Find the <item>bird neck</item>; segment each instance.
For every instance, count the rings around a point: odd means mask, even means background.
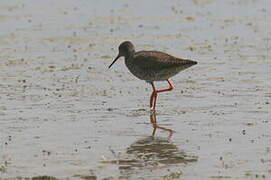
[[[134,58],[133,59],[134,55],[135,54],[131,54],[128,56],[127,54],[125,57],[125,63],[128,68],[131,66],[132,66]]]
[[[125,60],[132,60],[134,55],[134,52],[129,52],[131,53],[127,53],[125,56]]]

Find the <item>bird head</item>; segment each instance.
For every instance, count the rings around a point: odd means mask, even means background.
[[[122,42],[119,46],[119,52],[117,56],[114,60],[110,65],[108,68],[109,68],[121,57],[129,58],[129,57],[133,56],[134,52],[135,54],[135,49],[133,45],[130,41],[124,41],[126,42]]]

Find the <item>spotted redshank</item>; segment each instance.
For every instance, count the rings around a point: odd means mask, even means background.
[[[125,57],[125,63],[128,68],[132,74],[138,78],[147,82],[151,84],[153,91],[150,98],[150,108],[155,111],[157,96],[157,94],[161,92],[171,91],[174,87],[172,83],[169,80],[169,78],[177,74],[181,71],[190,67],[198,63],[192,60],[184,59],[177,58],[168,54],[162,52],[156,51],[142,51],[136,52],[133,44],[129,40],[121,43],[119,47],[119,51],[118,55],[111,64],[109,68],[121,57]],[[166,89],[156,90],[154,85],[154,81],[167,81],[170,87]]]

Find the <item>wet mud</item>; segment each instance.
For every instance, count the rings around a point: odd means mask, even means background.
[[[55,1],[51,0],[37,1],[14,1],[0,1],[0,180],[19,179],[53,180],[58,179],[112,180],[119,179],[163,179],[167,180],[180,179],[245,179],[271,179],[271,173],[271,109],[271,23],[271,2],[267,0],[231,0],[227,1],[211,0],[175,1],[91,1],[79,0]],[[179,57],[196,60],[198,64],[182,72],[171,79],[175,87],[173,91],[159,94],[155,113],[149,110],[149,99],[152,89],[150,85],[133,77],[122,60],[117,61],[111,69],[107,68],[118,52],[118,45],[126,39],[134,43],[136,50],[159,50]],[[157,89],[167,87],[167,82],[156,82]]]

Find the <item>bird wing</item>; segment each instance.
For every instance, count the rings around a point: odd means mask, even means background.
[[[178,66],[182,66],[196,64],[196,62],[191,60],[177,58],[168,54],[162,52],[156,51],[140,51],[135,53],[134,59],[137,63],[137,64],[141,66],[142,69],[151,69],[155,71],[158,71],[165,68],[169,68]]]

